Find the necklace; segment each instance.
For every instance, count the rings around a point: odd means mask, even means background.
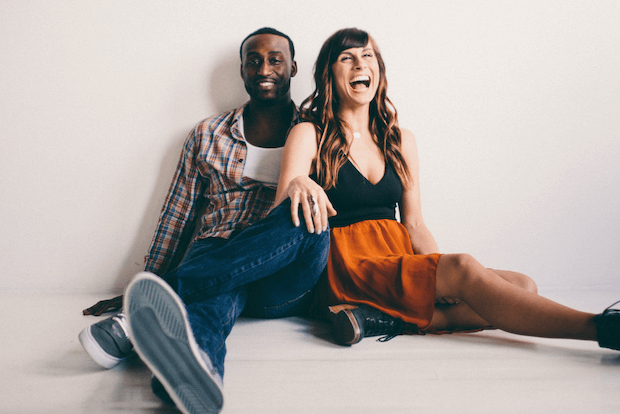
[[[353,138],[358,139],[362,136],[361,135],[359,132],[353,132]]]

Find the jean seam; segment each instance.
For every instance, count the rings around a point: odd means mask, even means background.
[[[227,278],[237,276],[246,273],[251,270],[260,265],[267,263],[275,258],[287,250],[297,245],[305,240],[305,235],[301,235],[301,236],[281,247],[277,250],[273,252],[273,254],[266,259],[259,261],[255,261],[247,265],[241,267],[237,272],[226,275],[214,280],[209,286],[202,287],[197,289],[193,289],[193,292],[184,295],[184,297],[191,297],[196,295],[200,295],[207,291],[215,285],[219,284]]]
[[[264,311],[271,310],[277,310],[287,306],[293,303],[297,302],[308,295],[311,291],[310,289],[299,296],[284,303],[272,306],[268,306],[264,307]]]

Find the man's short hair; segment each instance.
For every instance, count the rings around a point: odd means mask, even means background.
[[[240,57],[243,61],[242,49],[245,42],[251,37],[256,35],[265,34],[271,34],[279,36],[288,40],[291,57],[291,59],[294,59],[295,51],[293,42],[290,37],[283,33],[275,29],[268,27],[264,27],[257,30],[248,35],[242,42],[240,48]]]

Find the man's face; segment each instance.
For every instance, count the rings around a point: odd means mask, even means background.
[[[289,98],[290,81],[297,71],[296,63],[291,58],[288,40],[283,37],[272,34],[261,34],[250,37],[244,44],[242,50],[241,75],[244,81],[245,88],[251,98],[266,103],[275,103],[284,97]]]

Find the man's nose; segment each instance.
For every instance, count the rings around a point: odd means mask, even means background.
[[[266,76],[272,73],[272,70],[270,65],[268,61],[266,61],[262,63],[259,69],[259,75],[264,76]]]

